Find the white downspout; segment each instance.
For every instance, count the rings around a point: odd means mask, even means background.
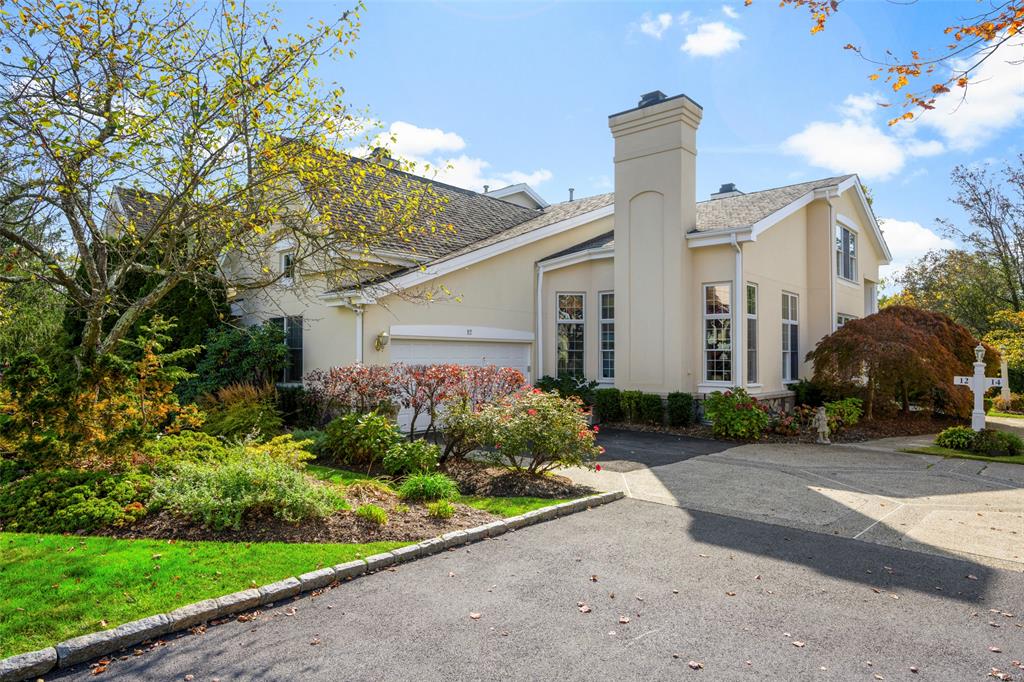
[[[836,211],[830,195],[826,195],[825,199],[829,208],[829,231],[827,243],[829,268],[830,313],[830,320],[829,327],[830,333],[834,333],[837,328],[836,279],[837,279],[835,242],[836,234]]]
[[[744,335],[745,307],[744,303],[745,287],[743,272],[743,262],[742,245],[738,242],[735,232],[731,235],[731,244],[735,252],[735,264],[733,294],[733,332],[732,336],[733,380],[735,386],[742,387],[746,385],[746,378],[744,374],[744,364],[745,354]]]
[[[536,370],[533,374],[532,378],[534,382],[543,375],[543,274],[544,270],[542,265],[538,263],[537,268],[536,316],[536,334],[535,338],[536,358]]]
[[[356,314],[355,327],[355,358],[356,364],[363,364],[363,352],[364,306],[360,305],[354,305],[353,308]]]

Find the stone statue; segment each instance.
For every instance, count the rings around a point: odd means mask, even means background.
[[[824,444],[831,444],[829,437],[830,431],[827,412],[824,406],[818,407],[812,422],[812,426],[816,429],[818,436],[817,443]]]

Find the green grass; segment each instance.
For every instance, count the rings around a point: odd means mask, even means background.
[[[461,496],[457,501],[462,504],[486,511],[501,517],[510,517],[519,515],[526,512],[567,501],[563,499],[559,499],[528,497],[505,497]],[[370,478],[366,475],[342,469],[321,465],[308,465],[306,471],[321,480],[335,483],[346,484]]]
[[[320,480],[337,484],[346,485],[358,481],[371,479],[372,477],[368,475],[346,470],[323,465],[309,464],[304,471],[309,474]]]
[[[921,454],[934,455],[951,458],[957,458],[989,462],[998,462],[1024,465],[1024,456],[989,456],[946,448],[935,445],[929,446],[904,449],[902,452],[913,454]]]
[[[1007,418],[1024,420],[1024,414],[1019,414],[1002,412],[994,410],[990,410],[987,414],[989,416]]]
[[[559,499],[528,497],[499,497],[463,496],[457,501],[463,504],[486,511],[501,517],[513,517],[537,509],[557,504],[568,500]]]
[[[409,543],[324,544],[187,542],[158,540],[126,540],[103,537],[0,533],[0,658],[53,645],[65,639],[170,610],[189,603],[218,596],[403,546]]]

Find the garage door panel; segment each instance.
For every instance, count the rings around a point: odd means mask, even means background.
[[[449,340],[405,339],[392,339],[390,355],[392,362],[417,365],[442,364],[446,363],[475,366],[486,366],[490,365],[518,369],[529,382],[530,372],[531,347],[529,343],[513,342],[492,342]],[[403,409],[399,412],[398,422],[403,430],[408,430],[411,411]],[[425,418],[421,416],[417,423],[418,428],[426,425]]]

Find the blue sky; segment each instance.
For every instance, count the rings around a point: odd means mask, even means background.
[[[685,93],[705,108],[698,138],[698,198],[705,198],[725,181],[749,191],[847,172],[858,172],[874,192],[876,215],[886,220],[886,235],[898,265],[930,248],[951,244],[937,235],[936,217],[962,219],[950,202],[949,172],[956,164],[999,161],[1019,152],[1024,112],[1024,67],[1007,66],[1006,59],[1024,57],[1024,47],[1013,45],[1014,54],[990,60],[986,81],[971,88],[968,99],[954,114],[952,101],[910,125],[886,126],[894,110],[877,107],[878,99],[895,100],[885,83],[868,81],[869,65],[841,46],[851,42],[875,55],[941,46],[943,28],[960,16],[977,11],[978,3],[931,0],[911,5],[877,1],[847,0],[822,34],[812,36],[806,11],[780,8],[774,0],[719,2],[549,2],[545,3],[377,2],[369,0],[355,61],[323,65],[320,75],[345,85],[352,105],[366,106],[397,135],[399,152],[411,158],[455,165],[447,180],[475,189],[526,180],[549,201],[563,201],[574,186],[577,197],[611,190],[612,144],[606,116],[634,106],[642,93],[658,88],[670,95]],[[342,6],[323,2],[289,2],[284,5],[290,21],[327,16]]]

